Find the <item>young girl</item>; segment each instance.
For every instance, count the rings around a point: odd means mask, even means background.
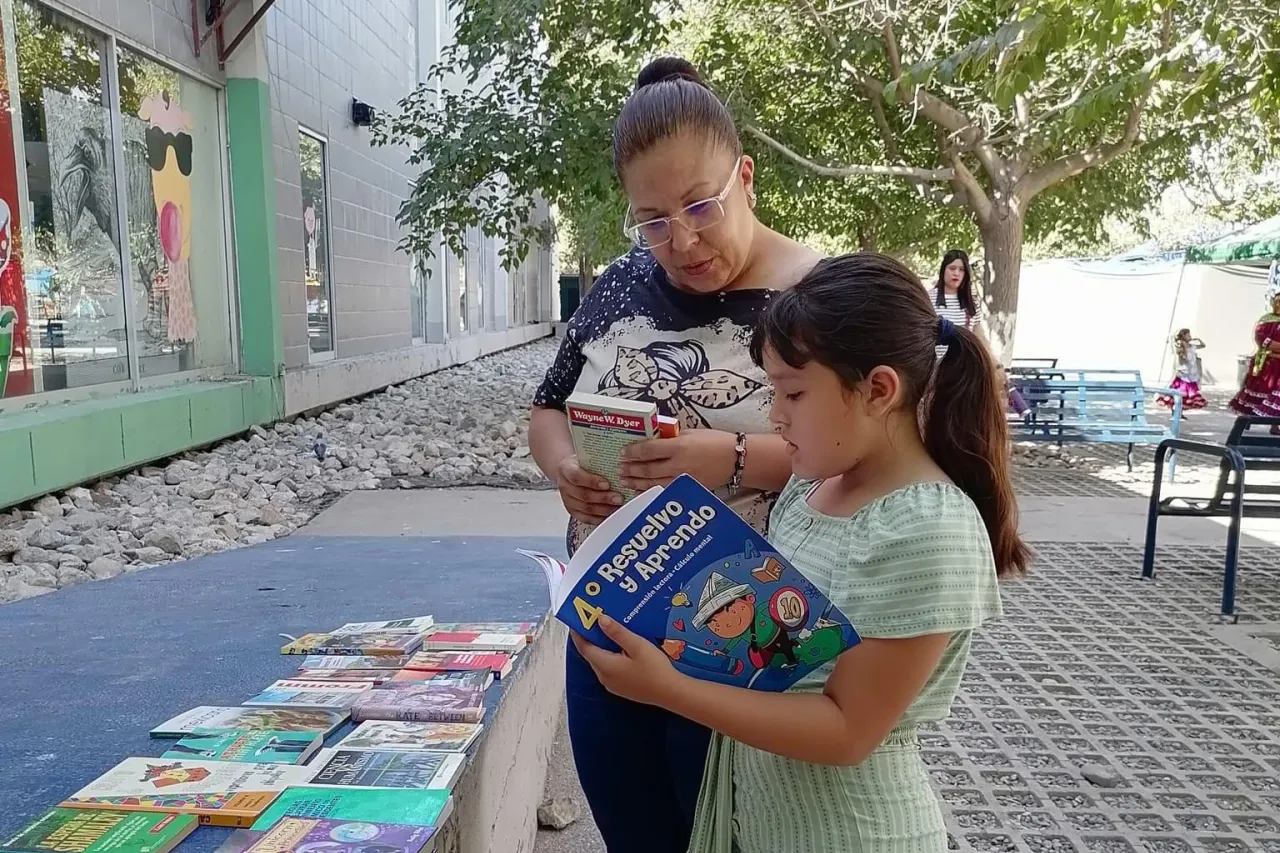
[[[1175,376],[1170,385],[1171,390],[1178,391],[1183,400],[1183,409],[1203,409],[1206,405],[1206,401],[1201,394],[1199,385],[1200,373],[1198,350],[1204,348],[1204,343],[1197,338],[1192,338],[1189,328],[1182,328],[1177,334],[1173,342],[1173,348],[1175,356]],[[1167,395],[1159,398],[1159,402],[1167,407],[1172,408],[1174,404],[1173,398]]]
[[[971,332],[935,315],[925,290],[906,267],[886,256],[862,253],[823,260],[792,289],[775,297],[752,340],[752,357],[765,368],[774,389],[771,420],[786,442],[795,473],[770,514],[770,541],[845,613],[863,637],[861,643],[779,695],[695,680],[676,671],[663,651],[610,619],[601,624],[623,651],[607,652],[574,636],[574,642],[610,692],[663,707],[715,730],[700,796],[690,853],[939,853],[947,848],[943,817],[920,752],[918,726],[947,717],[966,662],[973,630],[1001,612],[997,577],[1023,573],[1029,554],[1018,536],[1001,391],[988,348]],[[936,344],[948,348],[932,381]]]

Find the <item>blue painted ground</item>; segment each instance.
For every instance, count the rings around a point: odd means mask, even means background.
[[[295,635],[334,628],[345,622],[433,614],[437,621],[534,620],[546,614],[549,598],[543,573],[534,563],[512,552],[519,546],[563,555],[562,539],[470,538],[466,539],[297,537],[88,584],[0,608],[0,841],[127,756],[158,756],[170,742],[149,739],[151,727],[197,705],[237,705],[270,683],[295,671],[299,658],[279,655],[283,634]],[[182,853],[204,853],[215,849],[230,831],[203,827],[182,845]],[[501,700],[499,681],[485,699],[490,710]]]

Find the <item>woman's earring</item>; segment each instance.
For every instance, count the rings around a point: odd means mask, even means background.
[[[756,195],[753,190],[747,189],[747,196],[750,208],[754,208],[756,203]]]

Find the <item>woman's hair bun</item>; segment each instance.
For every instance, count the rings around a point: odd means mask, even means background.
[[[664,81],[676,79],[686,79],[699,85],[706,86],[693,64],[681,57],[668,56],[657,58],[645,65],[638,75],[635,88],[639,90],[647,86]]]

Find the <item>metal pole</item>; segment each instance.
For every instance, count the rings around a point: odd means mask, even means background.
[[[220,52],[219,61],[224,62],[231,56],[239,45],[258,22],[274,4],[275,0],[265,0],[262,4],[254,13],[249,20],[227,47],[224,51]]]

